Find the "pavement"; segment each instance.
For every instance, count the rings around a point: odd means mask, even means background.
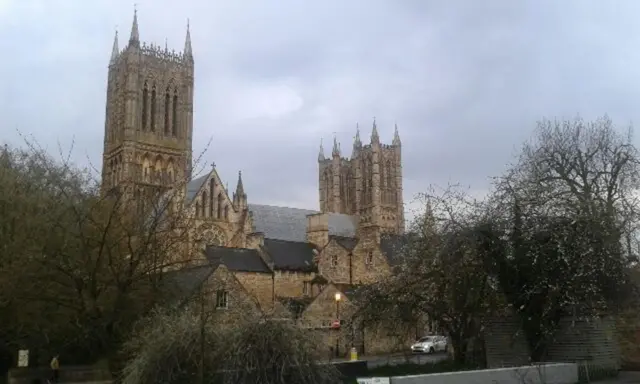
[[[616,378],[594,381],[594,383],[601,384],[636,384],[640,383],[640,372],[625,371],[621,371]]]
[[[398,354],[379,356],[359,356],[359,360],[366,360],[369,368],[388,365],[395,365],[408,363],[421,364],[435,363],[447,359],[448,355],[445,353],[437,353],[433,354],[424,355],[418,354]],[[350,361],[346,358],[333,359],[332,361]]]

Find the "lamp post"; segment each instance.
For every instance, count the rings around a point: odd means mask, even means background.
[[[340,332],[339,334],[340,328],[340,311],[339,313],[340,307],[340,302],[342,298],[340,293],[339,292],[334,294],[336,295],[334,296],[336,304],[336,320],[338,321],[339,327],[337,328],[338,332],[336,335],[336,348],[335,346],[336,353],[336,357],[340,357],[339,348],[339,340]]]

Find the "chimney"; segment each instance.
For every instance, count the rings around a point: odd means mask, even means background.
[[[307,241],[313,244],[318,248],[322,248],[329,242],[329,236],[328,213],[317,213],[315,214],[307,215]]]

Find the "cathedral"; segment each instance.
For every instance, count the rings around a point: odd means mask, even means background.
[[[222,265],[241,292],[251,298],[262,312],[272,312],[277,307],[291,308],[291,302],[305,303],[296,307],[300,317],[317,297],[331,297],[337,292],[348,298],[351,287],[374,282],[385,276],[398,261],[398,247],[402,245],[405,226],[402,183],[401,142],[396,126],[391,144],[382,144],[374,120],[369,143],[363,143],[357,130],[351,157],[344,157],[338,142],[334,139],[330,156],[326,156],[321,144],[318,159],[319,210],[310,210],[253,203],[239,173],[235,191],[230,193],[213,166],[209,173],[194,178],[192,171],[194,70],[195,64],[188,25],[183,51],[179,53],[167,48],[141,42],[137,14],[134,15],[130,36],[124,49],[120,49],[116,32],[108,71],[102,179],[103,190],[119,189],[128,193],[137,201],[144,202],[152,191],[181,187],[181,206],[193,216],[193,243],[200,248],[203,260],[217,266]],[[333,313],[311,317],[307,321],[321,328],[337,316]],[[226,293],[216,298],[217,306],[230,307],[234,299]]]

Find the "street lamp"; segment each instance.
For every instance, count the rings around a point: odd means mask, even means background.
[[[338,323],[338,328],[337,326],[338,332],[340,329],[340,312],[339,314],[340,306],[340,302],[342,298],[341,293],[337,292],[334,297],[335,298],[336,306],[336,319]],[[335,346],[336,352],[336,357],[340,357],[339,348],[339,334],[340,333],[336,334],[336,348]]]

